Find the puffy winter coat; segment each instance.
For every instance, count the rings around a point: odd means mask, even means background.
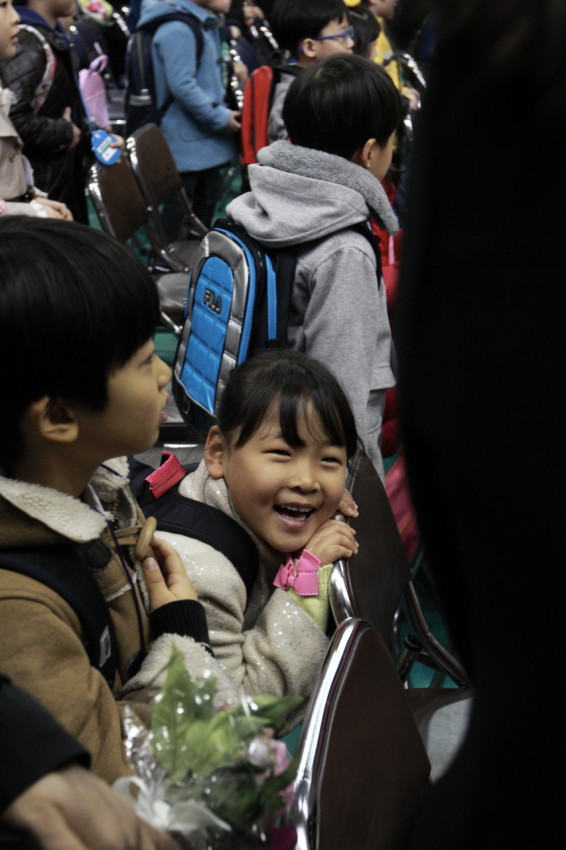
[[[10,117],[22,140],[25,154],[30,161],[34,172],[34,182],[53,199],[66,203],[77,220],[87,221],[84,193],[85,177],[85,155],[88,145],[88,131],[69,44],[61,29],[52,29],[39,14],[24,7],[19,7],[21,22],[17,51],[13,58],[2,63],[3,82],[14,92],[15,100],[10,112]],[[71,123],[62,116],[68,106],[71,110],[72,122],[81,129],[83,135],[78,145],[70,150],[73,134]],[[40,38],[25,26],[30,26],[39,31],[47,43],[47,48]],[[44,100],[40,94],[41,89],[47,90]]]

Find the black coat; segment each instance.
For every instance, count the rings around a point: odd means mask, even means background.
[[[563,205],[566,192],[566,119],[563,4],[484,3],[481,16],[475,0],[458,6],[469,11],[470,23],[461,35],[441,42],[433,59],[431,76],[416,131],[409,207],[396,312],[400,409],[406,461],[420,527],[452,635],[476,689],[471,725],[462,749],[444,777],[431,788],[403,846],[407,850],[485,850],[526,847],[566,847],[562,802],[563,783],[555,778],[566,756],[566,693],[563,683],[563,626],[566,579],[564,552],[566,407],[564,373],[566,359],[563,306],[566,253]],[[551,10],[563,23],[543,34]],[[509,16],[502,28],[496,15]]]
[[[30,161],[34,172],[34,184],[52,198],[66,203],[77,220],[87,221],[84,193],[87,160],[88,132],[71,51],[65,38],[46,25],[42,26],[34,19],[33,26],[42,32],[50,46],[56,59],[55,71],[44,103],[34,110],[33,102],[38,88],[42,83],[47,65],[46,51],[38,37],[28,30],[21,28],[15,57],[1,64],[2,79],[16,96],[10,112],[10,117],[24,144],[24,153]],[[69,149],[73,135],[71,123],[62,116],[67,107],[71,107],[72,122],[81,129],[83,136],[76,148]]]
[[[25,692],[12,684],[0,673],[0,750],[2,754],[2,769],[0,773],[0,815],[16,798],[44,775],[74,761],[87,765],[90,759],[84,748],[55,721],[53,717]],[[33,838],[0,819],[0,847],[40,848]]]

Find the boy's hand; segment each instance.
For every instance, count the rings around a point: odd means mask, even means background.
[[[180,557],[170,544],[155,537],[150,545],[154,553],[143,560],[144,576],[150,600],[150,610],[154,611],[168,603],[181,600],[199,600],[192,583],[188,577]]]
[[[335,520],[328,520],[315,532],[304,548],[317,557],[323,565],[333,563],[342,558],[348,558],[357,553],[358,545],[355,539],[355,531],[343,521]]]
[[[243,9],[244,19],[247,23],[252,23],[256,20],[261,20],[265,17],[263,12],[261,8],[254,4],[245,4]]]
[[[231,116],[226,125],[225,124],[226,128],[234,132],[238,132],[241,128],[240,118],[242,114],[238,111],[232,111]]]
[[[418,90],[408,87],[403,88],[403,93],[409,102],[409,107],[411,111],[416,111],[420,108],[421,104],[421,96]]]

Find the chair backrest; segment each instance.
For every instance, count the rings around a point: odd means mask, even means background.
[[[154,234],[162,250],[168,253],[182,251],[182,255],[192,266],[192,255],[208,229],[195,214],[168,144],[160,128],[154,124],[147,124],[134,132],[127,140],[126,145],[131,165],[146,204],[147,211]],[[173,242],[167,237],[160,212],[161,205],[172,196],[176,197],[183,212],[183,224],[180,236]],[[187,239],[192,242],[192,249],[188,249]],[[181,248],[183,239],[186,245]]]
[[[387,645],[391,644],[394,619],[403,592],[411,578],[410,569],[384,486],[370,460],[363,452],[358,452],[352,465],[347,486],[360,509],[359,516],[351,519],[350,523],[356,532],[359,551],[351,561],[338,561],[333,571],[330,588],[330,599],[334,617],[337,623],[352,616],[368,621],[379,633]]]
[[[360,510],[359,515],[349,521],[355,529],[360,551],[351,559],[337,562],[332,573],[330,585],[330,601],[334,619],[338,623],[349,617],[355,617],[368,621],[379,633],[390,650],[394,649],[394,631],[395,617],[402,600],[413,633],[435,668],[451,677],[459,687],[469,687],[470,680],[462,666],[446,648],[439,643],[427,624],[411,580],[411,571],[393,513],[383,484],[367,455],[359,451],[351,467],[347,485]],[[400,654],[398,660],[399,672],[405,680],[412,662]],[[410,658],[417,658],[415,653]]]
[[[141,186],[147,202],[156,210],[169,196],[181,190],[182,182],[168,144],[159,127],[154,124],[148,124],[135,131],[127,140],[127,148],[133,170]]]
[[[144,200],[127,157],[123,155],[115,164],[108,166],[96,163],[91,166],[88,190],[104,230],[124,244],[141,228],[147,228],[148,216]]]
[[[407,701],[404,689],[381,637],[368,623],[354,618],[341,623],[335,632],[306,713],[297,750],[298,768],[291,818],[298,832],[297,850],[393,850],[396,840],[418,798],[428,783],[430,764]]]

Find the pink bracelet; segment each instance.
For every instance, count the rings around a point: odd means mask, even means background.
[[[318,570],[322,562],[308,550],[304,549],[295,564],[291,555],[288,556],[287,561],[280,566],[273,583],[277,587],[285,591],[291,588],[300,596],[317,596],[319,591]]]

